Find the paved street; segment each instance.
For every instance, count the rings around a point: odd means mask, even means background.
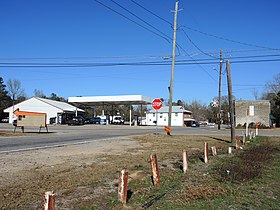
[[[42,134],[38,134],[38,128],[26,128],[25,132],[31,135],[23,136],[0,137],[0,153],[7,152],[53,147],[63,146],[71,144],[80,144],[98,140],[103,140],[115,138],[125,137],[133,135],[137,135],[158,133],[165,134],[163,127],[143,126],[132,127],[125,125],[111,125],[107,126],[93,125],[76,126],[58,125],[53,126],[49,126],[49,133],[47,134],[45,129],[42,129]],[[174,135],[192,135],[215,136],[230,136],[230,129],[225,129],[217,130],[217,127],[202,127],[198,128],[180,127],[173,127],[171,133]],[[280,130],[278,129],[260,130],[260,135],[276,136],[280,136]],[[14,127],[7,124],[0,124],[0,131],[4,131],[6,130],[13,131]],[[237,136],[242,134],[242,130],[237,130],[236,132]],[[19,128],[17,132],[21,132]]]

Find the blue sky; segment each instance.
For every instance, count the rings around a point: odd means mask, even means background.
[[[32,97],[35,89],[43,91],[46,96],[53,93],[66,98],[70,96],[86,96],[140,94],[153,98],[157,97],[168,99],[169,95],[168,90],[171,68],[170,61],[162,58],[171,55],[172,47],[173,28],[169,23],[173,23],[175,0],[158,1],[137,0],[138,5],[129,0],[116,0],[126,11],[110,0],[99,0],[105,5],[119,13],[116,13],[93,0],[76,1],[72,0],[50,0],[46,1],[30,0],[0,0],[0,23],[1,27],[0,40],[0,76],[4,78],[5,84],[9,78],[20,80],[27,96]],[[280,72],[280,61],[234,63],[234,61],[243,61],[279,59],[280,49],[280,30],[279,25],[280,15],[279,10],[280,4],[279,0],[231,1],[214,0],[210,1],[195,0],[179,1],[179,8],[185,8],[178,13],[178,25],[177,38],[178,44],[176,60],[187,60],[193,64],[186,65],[175,65],[174,92],[174,101],[179,99],[189,102],[195,99],[207,104],[218,94],[219,49],[223,50],[223,57],[230,60],[234,95],[238,99],[254,99],[253,90],[263,93],[265,82],[272,80],[273,76]],[[163,62],[167,65],[134,65],[142,62]],[[222,95],[227,95],[226,73],[223,77]],[[155,13],[159,18],[140,7],[139,5]],[[130,14],[127,10],[141,18],[145,23]],[[202,59],[211,59],[203,61],[210,64],[199,64]],[[222,72],[226,72],[224,63]],[[267,56],[265,57],[250,57],[252,56]],[[102,63],[103,67],[95,65]],[[109,62],[114,65],[108,67]],[[136,22],[132,22],[126,17]],[[61,67],[64,63],[66,67]]]

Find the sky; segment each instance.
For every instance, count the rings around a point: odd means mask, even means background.
[[[54,93],[61,97],[67,98],[73,96],[143,95],[153,98],[162,98],[168,101],[169,95],[168,88],[170,84],[175,0],[114,0],[50,0],[46,1],[30,0],[0,0],[0,75],[6,84],[9,79],[19,79],[27,97],[33,97],[35,89],[42,91],[47,96]],[[177,36],[176,59],[174,73],[173,101],[182,100],[188,103],[195,100],[208,105],[218,94],[219,74],[219,53],[221,48],[223,58],[222,95],[227,95],[227,79],[225,62],[229,59],[233,88],[233,93],[236,99],[253,100],[256,94],[260,97],[265,90],[265,84],[280,72],[280,29],[279,25],[280,15],[279,11],[280,5],[279,0],[260,0],[250,1],[238,0],[232,1],[214,0],[210,1],[196,0],[181,0],[179,6],[177,29]]]

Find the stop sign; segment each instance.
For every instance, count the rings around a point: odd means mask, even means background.
[[[162,102],[161,99],[157,98],[155,98],[152,102],[152,106],[155,110],[159,110],[162,106]]]

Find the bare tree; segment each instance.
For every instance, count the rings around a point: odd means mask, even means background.
[[[259,96],[259,92],[258,89],[254,88],[252,91],[252,93],[254,97],[255,100],[258,100]]]
[[[46,98],[46,96],[43,92],[42,90],[35,89],[34,91],[34,95],[35,97]]]
[[[12,99],[13,103],[14,106],[15,101],[22,97],[24,97],[24,91],[21,86],[21,82],[19,80],[15,79],[9,79],[7,83],[7,87],[9,95]]]
[[[280,73],[276,74],[273,78],[273,80],[266,83],[266,88],[268,93],[274,93],[276,96],[280,91]]]

